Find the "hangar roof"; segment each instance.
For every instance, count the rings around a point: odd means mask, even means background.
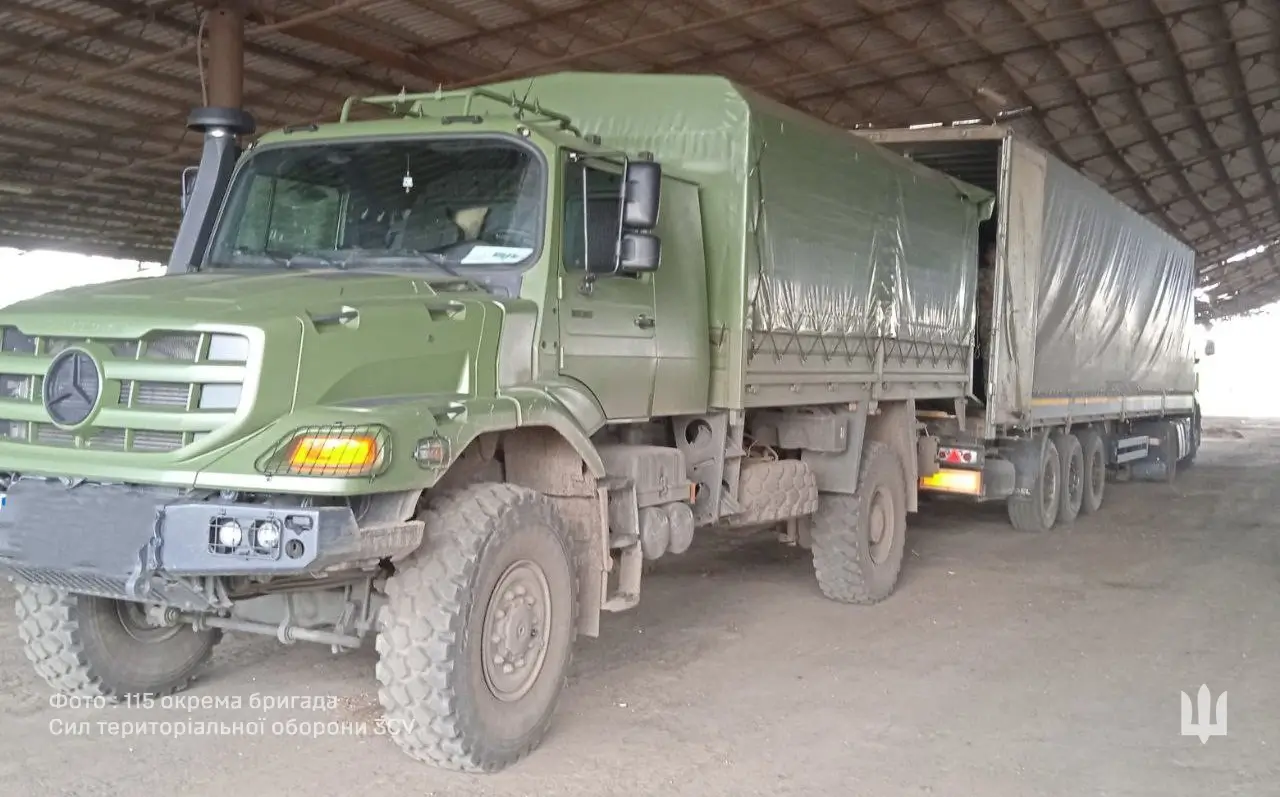
[[[1018,126],[1056,154],[1196,248],[1207,315],[1237,315],[1280,299],[1280,109],[1280,6],[1272,0],[246,0],[245,103],[263,129],[334,116],[345,96],[458,87],[564,69],[720,73],[839,125],[879,127],[996,119]],[[163,260],[178,220],[178,172],[198,159],[200,139],[183,125],[206,85],[202,0],[7,0],[0,19],[0,244]]]

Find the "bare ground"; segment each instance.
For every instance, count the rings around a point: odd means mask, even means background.
[[[241,707],[74,708],[55,706],[23,658],[9,612],[0,624],[0,794],[111,797],[127,795],[553,795],[984,795],[1280,795],[1280,521],[1280,422],[1217,421],[1196,467],[1181,474],[1175,485],[1112,484],[1102,514],[1040,537],[1010,530],[999,508],[928,507],[912,524],[903,583],[890,601],[870,610],[836,605],[819,597],[804,552],[779,547],[766,537],[713,536],[652,570],[639,610],[607,618],[601,639],[583,640],[554,731],[535,755],[507,773],[481,778],[445,774],[407,760],[383,735],[272,735],[277,721],[374,722],[373,650],[335,657],[317,646],[282,648],[263,638],[230,637],[190,696],[240,697]],[[1179,690],[1193,693],[1202,683],[1229,692],[1229,735],[1202,742],[1179,734]],[[263,719],[264,735],[180,736],[200,723]],[[250,708],[251,696],[337,698],[335,709]],[[105,722],[170,721],[170,731],[125,737]],[[65,735],[70,722],[87,723],[88,734]]]

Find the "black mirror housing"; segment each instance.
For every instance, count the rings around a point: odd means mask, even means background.
[[[662,172],[660,163],[652,161],[628,161],[624,176],[623,216],[622,223],[625,228],[647,232],[657,227],[660,205]]]
[[[1213,340],[1209,340],[1205,343],[1204,352],[1205,356],[1213,356],[1215,352],[1215,345]]]
[[[636,232],[627,232],[622,235],[619,257],[619,270],[624,273],[640,273],[656,271],[659,267],[661,259],[661,243],[659,237],[650,233]]]

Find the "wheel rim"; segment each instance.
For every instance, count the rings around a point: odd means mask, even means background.
[[[1056,511],[1059,474],[1047,461],[1043,467],[1042,478],[1042,512],[1045,518],[1052,518]]]
[[[1094,496],[1100,496],[1105,486],[1106,473],[1101,450],[1097,449],[1091,454],[1090,469],[1090,485]]]
[[[156,625],[150,622],[146,615],[146,607],[142,604],[131,601],[115,601],[116,614],[122,627],[129,636],[139,642],[147,644],[155,644],[168,640],[175,636],[182,630],[182,626],[176,624],[170,625]]]
[[[1069,461],[1067,477],[1068,497],[1074,506],[1075,501],[1082,496],[1082,490],[1084,481],[1083,476],[1083,457],[1072,456]]]
[[[521,560],[508,567],[491,593],[483,627],[483,671],[487,685],[494,696],[505,702],[519,700],[532,688],[542,669],[546,654],[546,637],[551,626],[552,612],[549,583],[543,569],[531,560]]]
[[[894,515],[893,501],[887,490],[878,487],[872,494],[869,508],[868,525],[870,556],[872,562],[877,565],[884,563],[889,557],[896,533],[893,521]]]

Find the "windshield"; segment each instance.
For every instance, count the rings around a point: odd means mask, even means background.
[[[214,236],[205,267],[246,268],[320,267],[351,268],[374,264],[441,269],[452,274],[479,267],[525,266],[539,250],[543,228],[544,182],[540,160],[527,147],[499,139],[436,139],[343,142],[267,148],[251,156],[238,172],[225,213]]]

